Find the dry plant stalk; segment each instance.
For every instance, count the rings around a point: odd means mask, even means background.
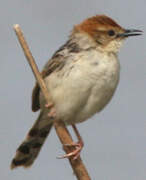
[[[26,41],[24,38],[22,31],[19,25],[14,25],[14,29],[18,39],[20,43],[27,60],[38,83],[46,100],[46,103],[48,103],[52,102],[49,96],[49,94],[44,81],[43,80],[36,64],[31,52],[30,51]],[[80,157],[79,157],[75,160],[74,160],[71,158],[69,158],[70,163],[74,172],[78,180],[91,180],[85,167]],[[55,125],[56,132],[62,144],[62,145],[67,144],[69,144],[73,142],[71,136],[68,131],[63,122],[56,119],[54,122],[54,127]],[[64,147],[65,152],[68,153],[73,149],[70,147]]]

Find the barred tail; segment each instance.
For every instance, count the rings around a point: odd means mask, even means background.
[[[52,127],[52,122],[45,118],[43,118],[43,112],[41,112],[38,118],[31,129],[30,130],[27,136],[20,146],[18,148],[16,152],[16,154],[11,163],[11,169],[13,169],[19,166],[22,166],[26,168],[32,165],[34,161],[38,155]]]

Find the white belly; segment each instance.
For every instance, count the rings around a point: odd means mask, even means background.
[[[120,67],[118,62],[114,55],[110,57],[108,56],[102,57],[102,61],[100,58],[98,53],[98,59],[95,53],[93,53],[80,58],[80,60],[73,62],[69,64],[61,71],[55,72],[45,79],[50,93],[54,102],[57,113],[58,118],[64,120],[68,124],[72,123],[76,123],[84,121],[96,113],[103,109],[105,105],[109,102],[117,86],[119,79],[119,71]]]

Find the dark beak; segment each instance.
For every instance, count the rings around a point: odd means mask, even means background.
[[[117,37],[124,37],[122,38],[126,37],[124,38],[131,36],[135,36],[142,35],[142,32],[144,31],[133,29],[125,29],[125,32],[117,35]]]

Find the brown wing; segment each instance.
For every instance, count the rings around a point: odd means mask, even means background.
[[[67,59],[68,59],[69,55],[72,55],[69,53],[77,53],[81,51],[81,50],[78,45],[74,42],[73,43],[71,38],[70,40],[69,40],[61,47],[60,47],[58,51],[56,51],[51,60],[49,60],[47,64],[45,66],[42,72],[42,77],[45,78],[45,77],[50,75],[53,72],[57,70],[59,70],[63,68]],[[39,98],[40,88],[38,84],[36,82],[36,84],[33,90],[32,95],[32,111],[34,111],[34,112],[40,109],[40,105]]]
[[[48,62],[45,66],[41,74],[42,74],[42,77],[45,78],[45,77],[50,75],[51,73],[59,68],[59,69],[64,66],[65,57],[63,55],[57,54],[55,55],[54,55],[52,59],[48,61]],[[38,83],[36,83],[34,89],[33,87],[32,96],[32,111],[36,112],[37,111],[40,109],[39,95],[40,91],[40,87],[39,87]]]
[[[36,83],[33,89],[32,94],[32,111],[35,112],[39,110],[40,109],[39,96],[40,88],[37,83]]]

